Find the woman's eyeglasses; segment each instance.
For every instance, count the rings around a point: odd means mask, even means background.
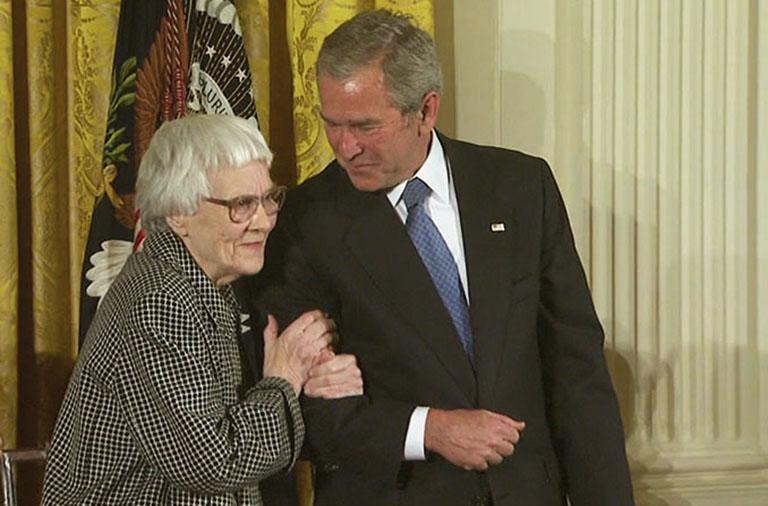
[[[285,186],[275,186],[262,195],[244,195],[235,197],[228,200],[208,197],[203,200],[214,204],[228,207],[230,220],[235,223],[242,223],[249,220],[257,211],[260,204],[267,215],[274,215],[279,211],[285,200],[287,189]]]

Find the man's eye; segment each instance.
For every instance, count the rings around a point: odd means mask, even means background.
[[[370,132],[375,130],[379,127],[378,126],[377,124],[366,124],[358,127],[360,131],[366,132]]]

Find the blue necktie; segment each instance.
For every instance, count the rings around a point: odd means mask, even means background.
[[[406,228],[433,281],[442,300],[452,319],[464,349],[472,361],[473,358],[473,341],[468,306],[455,261],[448,247],[436,226],[424,210],[424,202],[431,191],[429,187],[417,177],[407,183],[402,198],[408,210]]]

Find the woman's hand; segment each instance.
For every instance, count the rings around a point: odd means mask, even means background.
[[[278,336],[278,328],[276,320],[272,315],[268,315],[268,324],[264,331],[264,360],[263,373],[264,377],[274,376],[286,379],[292,386],[298,396],[307,378],[309,369],[319,360],[319,355],[323,350],[327,350],[335,335],[336,326],[334,322],[318,310],[306,312],[294,321]]]
[[[309,370],[308,379],[304,386],[304,393],[309,396],[328,399],[337,398],[363,394],[363,381],[361,372],[357,365],[355,356],[348,354],[335,355],[329,348],[322,351],[316,364]]]

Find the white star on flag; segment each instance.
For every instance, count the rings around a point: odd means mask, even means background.
[[[212,46],[206,46],[206,55],[210,57],[212,57],[217,53],[216,49]]]
[[[225,54],[222,58],[221,64],[226,68],[231,64],[231,59],[226,55]]]
[[[238,78],[239,82],[241,82],[246,78],[246,74],[243,70],[242,68],[237,70],[236,77]]]

